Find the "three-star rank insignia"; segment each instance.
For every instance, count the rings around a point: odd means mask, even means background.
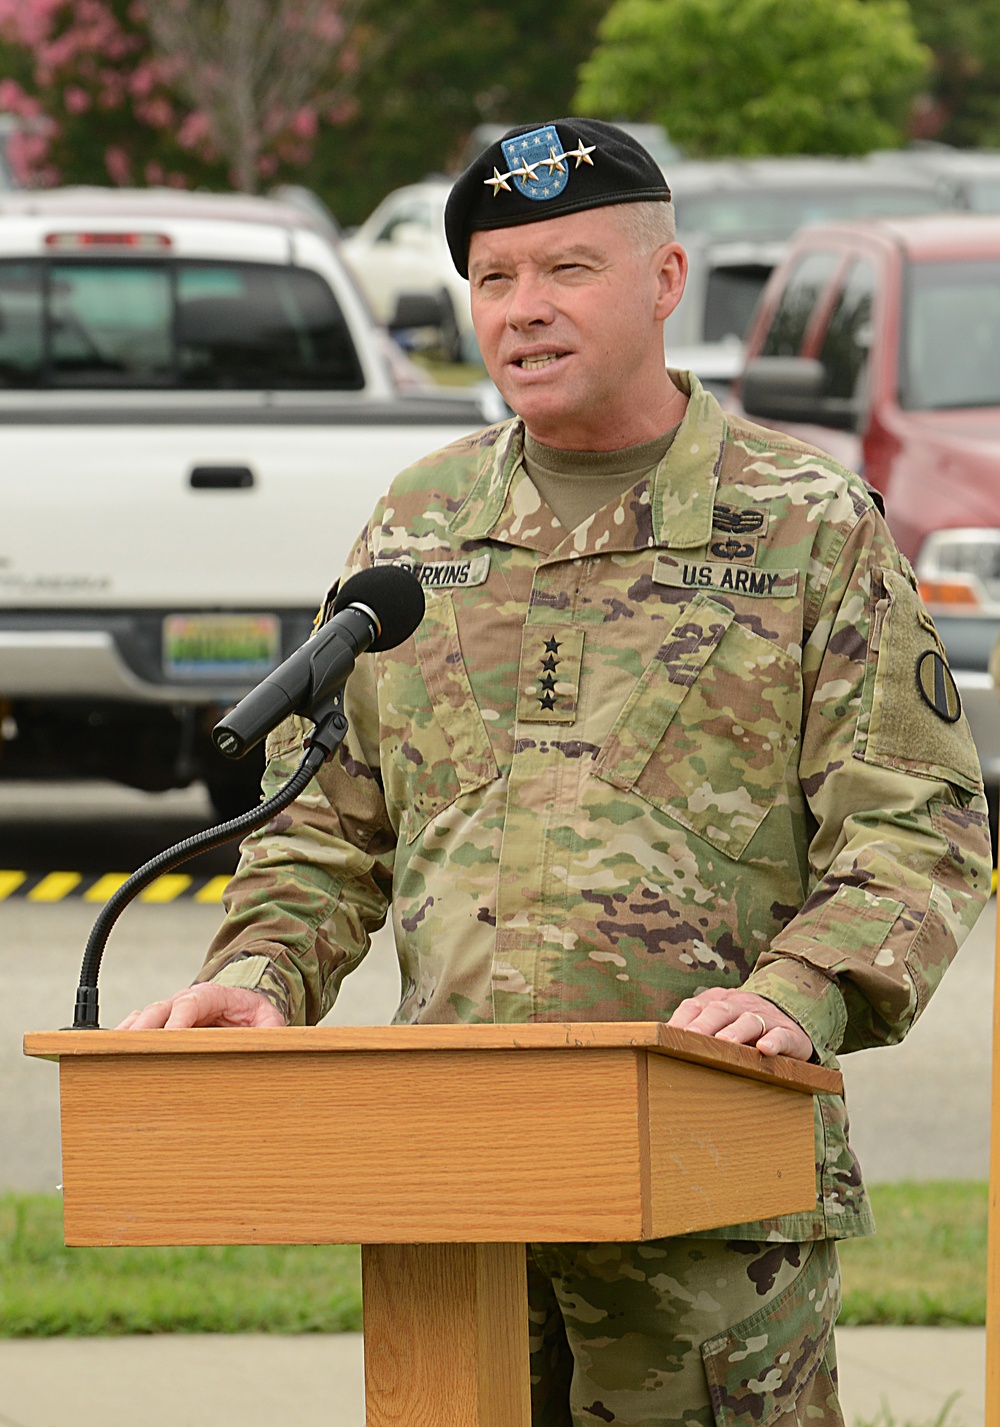
[[[518,720],[530,722],[573,723],[576,717],[584,637],[584,631],[560,627],[556,630],[530,625],[525,628],[522,645],[517,714]]]
[[[940,718],[949,723],[956,723],[961,716],[962,708],[961,698],[953,676],[944,658],[937,649],[928,649],[918,657],[916,669],[917,683],[920,694],[924,701]]]

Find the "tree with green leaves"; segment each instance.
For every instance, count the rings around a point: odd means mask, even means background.
[[[454,170],[472,130],[480,123],[515,124],[547,121],[569,112],[577,67],[593,50],[598,26],[609,0],[550,0],[542,7],[529,0],[368,0],[364,14],[369,47],[359,49],[363,78],[355,90],[356,112],[343,123],[319,134],[315,155],[301,180],[321,192],[343,223],[361,222],[387,192],[432,173]]]
[[[918,116],[917,136],[961,147],[1000,146],[1000,9],[994,0],[909,0],[919,38],[933,53],[933,66],[926,95]]]
[[[858,153],[899,144],[904,140],[910,107],[929,67],[930,54],[918,41],[906,0],[616,0],[600,25],[598,46],[580,70],[574,111],[606,117],[656,121],[665,125],[674,140],[695,156],[800,153]]]

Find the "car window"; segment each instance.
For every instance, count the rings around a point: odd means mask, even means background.
[[[715,267],[709,272],[706,291],[704,326],[704,340],[708,342],[722,341],[730,337],[742,339],[747,331],[759,297],[770,275],[771,267],[765,264],[749,263]]]
[[[700,232],[721,238],[744,239],[789,237],[806,223],[836,219],[897,216],[939,211],[951,206],[946,192],[931,186],[896,187],[872,184],[832,184],[828,187],[795,187],[767,190],[756,184],[752,188],[722,189],[695,195],[676,194],[674,200],[679,235]]]
[[[794,267],[783,292],[761,349],[761,356],[795,356],[799,355],[810,318],[820,297],[826,289],[841,261],[840,255],[832,252],[812,252],[802,256]]]
[[[103,374],[114,380],[146,379],[157,386],[169,380],[173,361],[171,279],[165,267],[53,264],[48,269],[47,305],[50,371],[69,384],[78,377],[87,382]]]
[[[0,386],[37,386],[44,361],[44,314],[41,264],[34,262],[2,262],[0,266]]]
[[[937,409],[1000,405],[1000,262],[991,260],[915,263],[908,270],[900,360],[900,405],[915,409]]]
[[[375,242],[391,242],[395,231],[399,226],[412,224],[431,231],[432,227],[432,213],[429,203],[413,200],[398,206],[380,228]]]
[[[851,400],[858,393],[860,381],[866,371],[871,339],[872,310],[876,279],[875,270],[867,260],[857,260],[849,269],[831,315],[818,356],[827,373],[826,396]]]
[[[966,200],[969,208],[974,212],[994,214],[1000,212],[1000,180],[978,180],[970,183],[965,190]]]
[[[272,389],[359,390],[364,379],[350,334],[332,291],[319,275],[301,268],[245,263],[39,260],[27,262],[0,261],[0,386],[21,387]]]

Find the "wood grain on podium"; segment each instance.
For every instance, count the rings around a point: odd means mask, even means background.
[[[813,1107],[810,1100],[747,1078],[708,1076],[694,1064],[657,1055],[648,1056],[648,1088],[650,1157],[648,1237],[667,1237],[675,1232],[679,1204],[684,1206],[684,1219],[697,1229],[774,1216],[787,1211],[783,1206],[796,1201],[802,1210],[812,1209],[816,1192]],[[754,1205],[752,1213],[745,1213],[749,1197]],[[685,1113],[678,1116],[676,1106],[683,1105]]]
[[[66,1237],[73,1244],[360,1242],[636,1241],[812,1207],[813,1091],[840,1089],[838,1074],[650,1023],[607,1025],[446,1026],[49,1033],[26,1037],[28,1053],[60,1058]]]
[[[367,1427],[511,1427],[530,1427],[528,1324],[525,1251],[523,1244],[368,1244],[362,1249]]]
[[[25,1037],[25,1052],[60,1061],[65,1235],[69,1244],[285,1243],[362,1242],[367,1427],[530,1427],[525,1241],[639,1240],[808,1209],[814,1204],[813,1094],[842,1091],[839,1074],[652,1023],[38,1033]]]

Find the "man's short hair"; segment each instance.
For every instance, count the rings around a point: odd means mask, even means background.
[[[615,205],[615,211],[634,249],[641,255],[652,253],[661,247],[676,241],[676,222],[673,204],[669,202],[646,202]]]

